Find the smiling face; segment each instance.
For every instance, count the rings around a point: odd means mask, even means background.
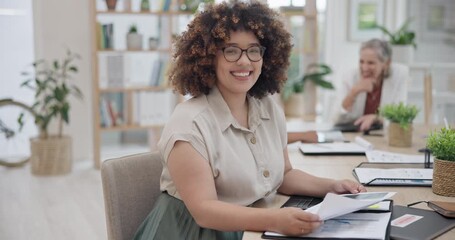
[[[383,62],[381,61],[378,55],[373,49],[369,48],[366,48],[360,51],[360,58],[359,62],[360,72],[363,79],[370,79],[374,81],[376,83],[379,79],[384,71],[389,65],[391,61]]]
[[[223,96],[229,95],[236,96],[246,96],[247,93],[256,82],[260,75],[263,62],[262,59],[256,62],[251,61],[246,54],[246,51],[243,51],[239,60],[232,62],[228,62],[223,54],[221,49],[217,53],[215,63],[217,80],[216,84]],[[223,47],[235,46],[244,49],[254,46],[260,46],[259,40],[257,38],[252,32],[238,31],[230,31],[230,39]]]

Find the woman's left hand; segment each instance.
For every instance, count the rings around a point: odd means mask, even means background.
[[[362,185],[358,183],[351,180],[345,180],[336,180],[332,186],[332,190],[331,192],[339,194],[352,193],[366,192],[367,191],[365,187]]]
[[[367,115],[361,116],[361,117],[357,119],[354,123],[354,125],[359,125],[360,132],[361,131],[365,131],[370,129],[370,128],[376,120],[377,116],[374,114],[369,114]]]

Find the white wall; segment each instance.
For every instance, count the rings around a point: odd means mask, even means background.
[[[92,109],[92,99],[91,74],[92,68],[90,64],[91,60],[91,29],[89,5],[91,0],[80,0],[76,1],[68,0],[33,0],[34,7],[35,53],[36,59],[48,59],[63,58],[67,47],[80,55],[82,59],[77,62],[80,72],[76,75],[74,83],[78,85],[84,95],[83,102],[76,99],[71,99],[70,125],[64,128],[65,133],[73,138],[73,154],[75,160],[83,160],[92,159],[93,146]]]

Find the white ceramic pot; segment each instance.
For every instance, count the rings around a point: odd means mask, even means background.
[[[130,50],[141,50],[143,49],[142,45],[143,38],[142,34],[134,33],[128,33],[126,37],[127,43],[127,49]]]
[[[411,45],[392,45],[392,61],[395,62],[401,63],[407,65],[408,65],[413,62],[414,52],[413,46]]]

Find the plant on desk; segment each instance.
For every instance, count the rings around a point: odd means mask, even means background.
[[[445,196],[455,197],[455,130],[448,128],[442,128],[440,131],[431,133],[427,140],[427,147],[435,157],[433,168],[433,181],[432,188],[434,193]]]
[[[389,127],[386,129],[388,138],[388,142],[390,146],[401,147],[410,147],[412,144],[412,123],[419,111],[417,107],[413,105],[407,105],[401,102],[397,104],[389,104],[382,106],[379,110],[379,115],[391,122],[388,124],[384,124]]]

